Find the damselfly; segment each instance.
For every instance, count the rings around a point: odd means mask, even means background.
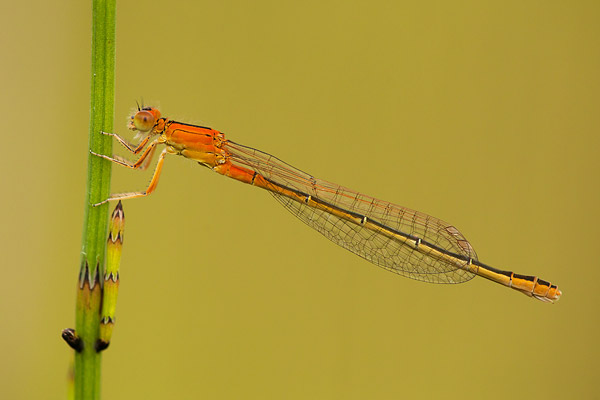
[[[496,269],[479,262],[473,247],[454,226],[432,216],[371,197],[316,178],[265,152],[225,139],[224,134],[211,128],[174,121],[162,116],[155,107],[139,108],[129,122],[129,129],[145,135],[138,145],[132,145],[115,133],[103,133],[113,137],[134,155],[143,153],[134,163],[119,157],[93,154],[132,169],[146,170],[158,145],[166,146],[160,154],[151,182],[145,191],[115,194],[97,205],[113,200],[147,196],[156,189],[166,154],[180,155],[195,161],[223,175],[245,183],[265,189],[294,215],[338,245],[383,268],[409,278],[432,283],[463,283],[477,275],[512,288],[531,297],[548,302],[558,300],[562,293],[556,286],[539,278]]]

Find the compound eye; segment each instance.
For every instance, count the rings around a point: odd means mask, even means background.
[[[155,118],[153,114],[149,111],[145,110],[142,110],[137,112],[133,118],[133,124],[136,130],[144,132],[150,131],[154,126],[155,122]]]

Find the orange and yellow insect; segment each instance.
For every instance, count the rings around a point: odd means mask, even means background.
[[[116,194],[95,206],[114,200],[147,196],[156,189],[166,154],[180,155],[195,161],[225,176],[266,190],[294,215],[338,245],[383,268],[409,278],[432,283],[463,283],[477,275],[512,288],[528,296],[547,302],[558,300],[562,294],[557,286],[539,278],[496,269],[479,262],[473,247],[454,226],[429,215],[364,195],[341,186],[318,179],[266,153],[226,139],[223,133],[211,128],[174,121],[162,116],[155,107],[139,108],[131,118],[128,128],[146,135],[138,145],[132,145],[114,133],[103,133],[115,137],[130,153],[142,155],[133,163],[119,157],[93,154],[132,169],[146,169],[157,147],[165,144],[149,185],[145,191]]]

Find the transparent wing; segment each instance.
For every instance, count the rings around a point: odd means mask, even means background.
[[[343,209],[367,217],[370,221],[374,220],[392,229],[419,238],[444,250],[476,260],[477,256],[471,245],[455,227],[441,220],[423,213],[370,197],[340,186],[318,179],[294,167],[271,155],[252,148],[229,141],[223,147],[230,153],[232,162],[253,170],[267,179],[278,184],[321,200]],[[383,268],[409,278],[432,283],[462,283],[473,278],[474,274],[459,268],[457,265],[415,250],[403,242],[361,225],[292,199],[277,191],[269,192],[287,209],[305,223],[342,247]]]

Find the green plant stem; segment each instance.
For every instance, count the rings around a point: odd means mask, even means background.
[[[76,331],[83,342],[83,351],[76,352],[74,370],[74,386],[75,399],[100,399],[100,377],[101,355],[95,348],[99,333],[101,297],[101,281],[107,234],[108,212],[108,203],[98,207],[91,206],[109,197],[111,168],[110,162],[89,154],[88,159],[88,175],[82,243],[82,248],[76,310]],[[92,25],[91,112],[90,116],[89,149],[100,154],[112,154],[112,143],[111,138],[100,133],[102,131],[113,132],[115,72],[115,20],[116,0],[93,0]]]

